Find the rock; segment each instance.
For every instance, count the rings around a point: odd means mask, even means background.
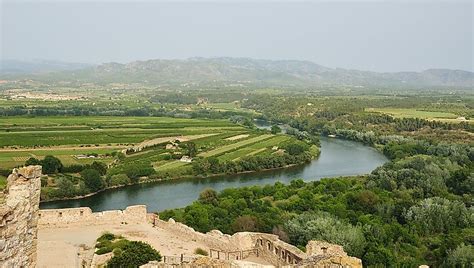
[[[41,166],[29,166],[13,170],[12,174],[8,176],[7,183],[6,192],[3,197],[3,201],[0,207],[0,267],[36,267],[36,262],[37,228],[39,205],[39,200],[41,183],[40,179],[42,170]]]

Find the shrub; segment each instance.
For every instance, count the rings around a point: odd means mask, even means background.
[[[125,185],[130,183],[131,182],[127,175],[123,174],[118,174],[110,177],[109,181],[109,185],[113,186],[118,185]]]
[[[343,246],[345,251],[354,256],[361,256],[364,250],[366,243],[362,228],[358,226],[354,226],[341,220],[334,215],[324,212],[313,212],[299,215],[286,223],[285,227],[291,240],[294,244],[304,246],[310,240],[321,240],[336,244]]]
[[[122,249],[121,255],[114,255],[111,260],[107,264],[107,268],[124,267],[137,267],[144,264],[148,263],[150,261],[161,261],[161,256],[159,252],[154,249],[149,245],[143,242],[139,241],[129,241]]]
[[[105,241],[111,241],[115,239],[116,238],[115,235],[109,232],[106,232],[102,234],[97,240],[98,242]]]
[[[201,248],[196,248],[194,252],[195,254],[199,255],[208,256],[208,252],[205,250]]]
[[[100,173],[97,170],[93,169],[85,169],[80,173],[84,181],[85,185],[90,191],[94,192],[99,190],[103,188],[103,184]]]

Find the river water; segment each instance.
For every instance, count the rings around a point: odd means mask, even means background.
[[[338,139],[321,137],[321,153],[320,157],[305,165],[284,169],[244,174],[220,176],[204,179],[183,179],[148,183],[107,190],[96,195],[78,200],[68,200],[43,203],[39,207],[43,209],[52,208],[85,207],[89,207],[94,211],[100,211],[116,209],[123,209],[129,205],[146,204],[149,212],[161,211],[165,209],[179,208],[190,204],[197,199],[202,190],[209,187],[219,191],[225,188],[272,184],[278,181],[288,184],[292,179],[300,178],[306,181],[314,181],[323,178],[367,174],[387,161],[387,158],[373,148],[364,145],[360,143]]]

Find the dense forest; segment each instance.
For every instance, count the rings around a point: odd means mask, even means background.
[[[289,186],[278,183],[261,187],[257,186],[238,189],[227,189],[218,194],[210,188],[201,193],[198,201],[183,209],[169,210],[159,213],[162,219],[172,218],[205,232],[216,228],[227,233],[242,231],[272,232],[281,238],[302,248],[309,239],[320,239],[343,245],[349,254],[362,258],[364,265],[401,266],[411,267],[422,264],[451,267],[457,265],[469,266],[473,259],[474,227],[474,211],[472,207],[474,190],[474,149],[466,145],[451,145],[443,144],[426,146],[415,142],[402,141],[397,143],[391,142],[384,146],[383,152],[393,160],[376,170],[366,177],[324,179],[316,182],[305,183],[301,180],[294,180]]]
[[[436,267],[469,267],[474,260],[474,208],[474,149],[472,145],[473,125],[466,122],[457,123],[415,118],[398,118],[384,114],[367,111],[366,107],[396,107],[434,110],[438,109],[451,110],[468,118],[472,117],[472,103],[467,99],[467,106],[455,104],[460,97],[448,97],[445,103],[431,97],[395,98],[319,98],[276,96],[269,95],[264,98],[250,96],[241,106],[261,112],[258,117],[310,135],[333,135],[341,138],[362,142],[383,152],[391,161],[373,171],[369,176],[324,179],[320,181],[306,183],[301,180],[295,180],[289,185],[278,183],[272,185],[230,189],[217,193],[211,189],[205,190],[193,204],[181,209],[168,210],[158,213],[162,219],[173,218],[204,232],[215,228],[227,233],[242,231],[270,232],[303,249],[309,239],[319,239],[343,245],[347,253],[361,258],[365,266],[412,267],[424,264]],[[435,101],[440,103],[432,106]]]

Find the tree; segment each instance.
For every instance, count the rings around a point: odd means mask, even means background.
[[[438,197],[425,199],[409,209],[406,214],[406,219],[419,234],[434,234],[444,232],[448,232],[456,228],[462,228],[474,225],[474,216],[473,209],[468,209],[462,202],[456,201],[450,201],[450,200]]]
[[[86,169],[84,170],[80,173],[82,178],[83,178],[85,185],[91,192],[94,192],[99,190],[103,188],[103,182],[100,174],[97,170],[90,168],[91,169]]]
[[[446,262],[446,266],[449,267],[471,267],[474,262],[474,246],[472,245],[467,245],[461,244],[454,250],[449,253]]]
[[[213,204],[217,202],[218,198],[217,193],[214,189],[210,188],[206,188],[200,193],[199,197],[199,201],[201,201],[201,203],[208,204]]]
[[[108,268],[136,267],[143,265],[151,261],[161,261],[161,254],[149,245],[143,242],[139,241],[130,241],[123,247],[121,253],[113,256],[107,264]]]
[[[33,165],[41,165],[41,161],[38,159],[32,157],[28,159],[25,163],[26,166]]]
[[[304,247],[309,240],[321,240],[340,245],[351,255],[360,257],[364,251],[366,243],[362,228],[358,226],[354,226],[341,220],[334,215],[324,212],[313,212],[299,215],[285,224],[285,229],[286,229],[291,241],[295,244]]]
[[[106,164],[102,162],[95,161],[91,164],[91,168],[97,170],[100,174],[101,175],[105,175],[107,171],[107,166]]]
[[[278,125],[272,125],[271,129],[271,133],[274,134],[282,133],[281,132],[282,130],[281,129]]]
[[[43,173],[47,174],[51,174],[59,172],[62,168],[63,166],[60,160],[54,156],[48,155],[42,160],[41,161],[42,169]]]
[[[76,193],[76,191],[74,185],[69,179],[65,178],[60,178],[57,183],[58,193],[59,196],[62,197],[71,197],[75,195]]]
[[[232,224],[232,230],[235,232],[240,232],[249,231],[254,232],[259,230],[258,225],[258,219],[254,216],[247,215],[243,215],[236,218]]]
[[[189,157],[193,157],[196,156],[197,152],[197,148],[195,143],[193,142],[187,142],[185,146],[186,153]]]
[[[285,150],[291,155],[297,155],[301,154],[306,150],[308,146],[302,142],[294,142],[296,143],[291,143],[285,146]]]

